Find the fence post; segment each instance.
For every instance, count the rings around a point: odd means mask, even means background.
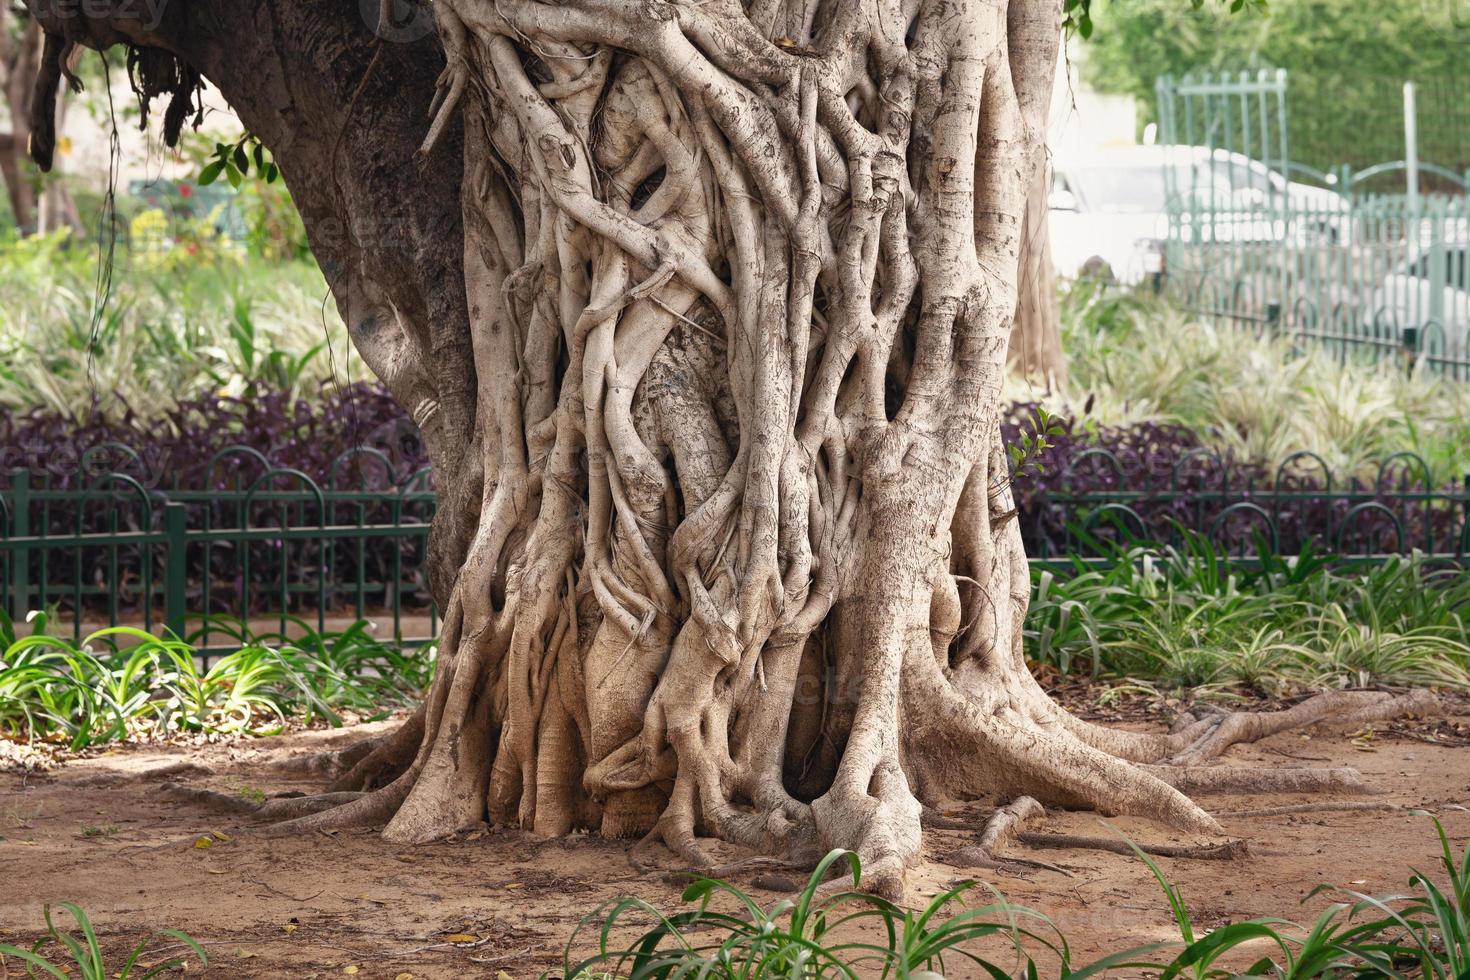
[[[12,620],[16,625],[24,623],[29,612],[29,549],[22,543],[13,546],[11,553],[11,612]],[[10,471],[10,482],[12,497],[12,538],[24,538],[30,535],[29,509],[30,505],[30,471],[24,468],[15,468]]]
[[[1406,190],[1412,220],[1417,222],[1417,214],[1419,203],[1419,186],[1416,101],[1415,85],[1411,80],[1403,83],[1403,105],[1406,175]]]
[[[171,502],[164,505],[165,555],[165,627],[179,639],[185,638],[186,594],[187,548],[186,525],[187,509],[183,503]]]

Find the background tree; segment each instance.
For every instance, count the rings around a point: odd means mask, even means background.
[[[25,230],[34,230],[36,226],[36,190],[33,182],[34,170],[29,161],[28,152],[30,101],[35,85],[41,47],[41,29],[27,13],[14,11],[8,4],[0,4],[0,90],[3,94],[9,120],[9,129],[0,131],[0,179],[4,183],[11,216],[18,227]]]
[[[1426,705],[1423,699],[1337,693],[1276,716],[1224,715],[1188,720],[1169,736],[1118,732],[1081,722],[1055,706],[1025,667],[1020,640],[1030,583],[998,420],[1025,220],[1053,79],[1062,11],[1050,1],[830,0],[826,2],[437,0],[431,10],[409,6],[365,18],[349,0],[193,0],[168,4],[155,24],[128,7],[104,16],[63,15],[31,0],[47,31],[40,76],[55,85],[71,46],[126,46],[132,82],[144,101],[165,100],[164,137],[175,142],[207,77],[275,156],[358,350],[422,427],[440,501],[430,540],[429,575],[445,617],[436,676],[422,709],[392,736],[342,757],[351,767],[327,796],[270,803],[290,828],[381,824],[392,841],[433,840],[491,820],[554,835],[581,828],[663,842],[686,863],[709,865],[699,834],[806,863],[836,845],[862,853],[868,886],[895,895],[920,850],[922,806],[960,797],[1019,798],[1145,815],[1190,832],[1219,835],[1219,824],[1179,789],[1343,786],[1343,771],[1196,768],[1230,744],[1323,715],[1370,718]],[[43,166],[55,142],[43,83],[32,143]]]

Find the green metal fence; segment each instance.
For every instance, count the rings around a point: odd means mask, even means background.
[[[1470,197],[1470,176],[1415,157],[1410,133],[1407,158],[1357,170],[1343,168],[1330,174],[1292,163],[1286,107],[1287,74],[1262,73],[1160,79],[1158,90],[1168,206],[1165,263],[1167,288],[1190,310],[1216,321],[1321,345],[1338,357],[1388,360],[1461,379],[1470,379]],[[1370,193],[1386,174],[1405,177],[1404,193]],[[1430,179],[1450,193],[1419,193],[1420,178]]]
[[[45,477],[21,468],[8,472],[9,489],[0,495],[0,572],[5,609],[18,620],[34,609],[56,609],[76,640],[96,627],[128,623],[150,630],[165,628],[194,642],[206,658],[227,650],[235,621],[288,635],[309,628],[324,633],[334,619],[373,619],[390,628],[392,640],[405,647],[429,642],[437,631],[437,618],[419,570],[434,504],[427,473],[416,474],[398,487],[387,490],[325,488],[300,471],[269,468],[243,486],[204,491],[148,488],[133,474],[110,472],[88,477],[81,485],[53,489]]]
[[[1425,459],[1404,451],[1382,459],[1370,479],[1336,476],[1323,458],[1306,450],[1294,453],[1272,470],[1239,463],[1205,448],[1191,450],[1163,472],[1139,472],[1138,463],[1096,446],[1077,454],[1061,469],[1058,485],[1023,501],[1020,517],[1027,553],[1034,564],[1070,564],[1079,556],[1105,556],[1136,541],[1183,546],[1190,533],[1206,539],[1219,554],[1250,561],[1262,551],[1295,556],[1307,549],[1350,563],[1379,562],[1390,556],[1416,553],[1439,564],[1464,567],[1470,560],[1470,475],[1455,483],[1436,479]]]
[[[147,473],[109,471],[44,475],[19,468],[0,475],[9,484],[0,496],[0,599],[15,618],[35,609],[52,609],[77,639],[98,627],[123,623],[171,631],[197,644],[206,660],[229,649],[238,629],[217,620],[247,621],[255,632],[327,631],[361,618],[374,620],[401,646],[431,641],[438,626],[421,567],[434,504],[427,471],[410,474],[396,485],[365,487],[356,463],[371,450],[340,457],[322,484],[295,470],[273,468],[254,450],[230,449],[216,458],[253,463],[252,476],[205,477],[212,490],[158,489]],[[1418,457],[1404,452],[1385,460],[1370,481],[1336,478],[1319,456],[1300,452],[1271,473],[1197,448],[1160,473],[1100,448],[1089,448],[1060,464],[1059,480],[1043,489],[1022,487],[1018,518],[1028,553],[1036,564],[1109,563],[1119,547],[1141,540],[1178,544],[1189,530],[1211,541],[1220,553],[1251,561],[1261,549],[1292,555],[1307,547],[1352,561],[1378,561],[1389,555],[1416,552],[1463,567],[1470,553],[1470,478],[1446,484]]]

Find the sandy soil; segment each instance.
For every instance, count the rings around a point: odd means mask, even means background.
[[[198,747],[130,747],[71,761],[49,774],[0,774],[0,941],[30,943],[42,930],[41,903],[72,899],[91,913],[110,952],[129,946],[155,927],[180,927],[207,944],[211,977],[323,977],[350,973],[365,978],[533,977],[547,970],[558,976],[563,947],[578,918],[608,898],[633,892],[671,911],[681,888],[674,876],[637,874],[624,858],[627,843],[584,837],[547,841],[521,833],[488,831],[463,840],[413,848],[390,846],[371,832],[275,837],[254,834],[251,821],[164,798],[156,788],[164,780],[246,794],[315,790],[313,782],[272,765],[289,755],[345,744],[389,723]],[[1379,893],[1404,888],[1410,867],[1436,868],[1437,843],[1427,817],[1404,810],[1312,813],[1262,818],[1221,817],[1225,827],[1251,841],[1252,856],[1234,861],[1160,860],[1204,928],[1263,914],[1309,921],[1328,898],[1302,899],[1324,881]],[[1379,732],[1288,734],[1230,752],[1229,765],[1355,766],[1383,793],[1375,798],[1439,815],[1458,848],[1470,835],[1470,756],[1464,719]],[[1040,870],[1022,877],[986,873],[1010,900],[1046,911],[1065,932],[1078,963],[1127,945],[1174,938],[1167,904],[1141,861],[1097,851],[1020,850],[1015,853],[1064,866],[1072,876]],[[917,903],[967,874],[933,858],[973,840],[966,831],[930,831],[926,843],[930,857],[911,879],[910,902]],[[1036,829],[1098,836],[1108,832],[1091,813],[1050,813]],[[1177,842],[1180,837],[1145,821],[1118,819],[1112,823],[1141,842]],[[1207,801],[1212,812],[1305,801],[1283,796],[1248,800],[1225,797]],[[782,895],[756,889],[768,906]]]

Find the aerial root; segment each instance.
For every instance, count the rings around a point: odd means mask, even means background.
[[[1189,796],[1212,795],[1251,795],[1256,794],[1338,792],[1366,794],[1374,792],[1356,769],[1346,767],[1332,768],[1264,768],[1223,766],[1140,766],[1147,772]]]
[[[1438,698],[1429,690],[1416,690],[1401,695],[1368,691],[1335,691],[1315,695],[1288,709],[1274,712],[1190,712],[1177,721],[1173,734],[1190,740],[1187,746],[1161,763],[1172,766],[1198,765],[1216,758],[1232,745],[1255,741],[1283,731],[1304,728],[1325,721],[1340,725],[1356,725],[1435,713],[1440,707]]]

